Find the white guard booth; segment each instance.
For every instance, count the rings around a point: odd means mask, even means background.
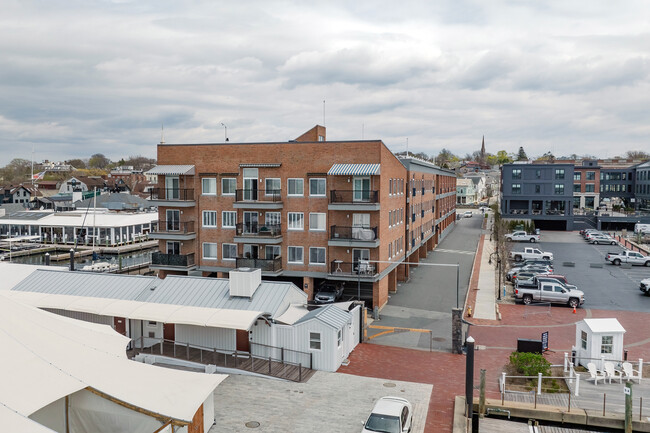
[[[578,364],[586,367],[588,363],[592,362],[596,365],[598,369],[603,369],[602,361],[619,361],[623,360],[623,344],[625,330],[616,318],[589,318],[577,323],[576,326],[576,341],[573,349],[576,353],[576,359]]]

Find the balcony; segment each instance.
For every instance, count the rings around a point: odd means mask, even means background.
[[[279,274],[282,270],[282,259],[280,255],[277,258],[271,259],[248,258],[238,257],[236,259],[236,268],[250,268],[261,269],[263,273],[268,273]]]
[[[194,252],[186,255],[178,254],[167,254],[159,252],[154,252],[152,255],[152,261],[151,266],[152,268],[168,270],[191,270],[195,268]]]
[[[181,222],[176,220],[159,220],[157,228],[149,234],[149,239],[178,240],[190,240],[196,238],[196,233],[194,227],[194,221]]]
[[[234,238],[234,242],[243,243],[272,244],[280,244],[282,241],[281,225],[273,225],[254,223],[238,223],[236,226],[236,234]]]
[[[330,202],[328,206],[328,210],[335,210],[372,211],[380,209],[379,198],[379,191],[365,190],[332,190],[330,193]]]
[[[344,262],[341,260],[333,260],[330,264],[330,271],[329,273],[330,277],[341,277],[345,279],[349,279],[353,278],[367,281],[369,279],[373,280],[378,273],[375,264],[362,260],[355,262]]]
[[[378,227],[353,227],[337,226],[335,225],[330,227],[330,237],[328,241],[328,246],[356,247],[373,248],[378,247],[380,244],[378,233]]]
[[[152,205],[157,206],[191,207],[195,207],[194,189],[174,188],[152,188],[150,191],[150,200]]]
[[[247,209],[258,209],[262,208],[267,209],[283,209],[283,204],[281,194],[281,190],[267,190],[245,189],[236,189],[235,200],[232,208]]]

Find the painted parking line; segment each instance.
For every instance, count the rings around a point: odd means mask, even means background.
[[[368,328],[373,329],[383,330],[383,331],[368,337],[368,339],[373,339],[380,336],[389,334],[393,333],[408,332],[431,333],[432,331],[427,329],[411,328],[399,327],[395,327],[375,325],[369,325]]]
[[[434,252],[441,253],[460,254],[472,255],[472,257],[475,253],[475,251],[454,250],[443,249],[438,248],[434,250]]]

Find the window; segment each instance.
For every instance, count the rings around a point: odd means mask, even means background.
[[[236,185],[236,178],[222,178],[222,195],[235,195]]]
[[[392,243],[389,243],[388,246],[388,259],[390,260],[392,256]]]
[[[265,224],[268,225],[274,225],[279,226],[281,223],[281,213],[279,212],[266,212],[265,217]]]
[[[288,230],[304,230],[304,215],[301,211],[300,213],[296,212],[288,212]]]
[[[326,231],[326,213],[309,213],[309,231]]]
[[[593,184],[586,184],[585,187],[585,192],[595,192],[595,185]]]
[[[392,195],[393,193],[393,179],[390,179],[389,182],[389,195]]]
[[[541,192],[541,185],[537,184],[535,186],[535,193],[538,194]]]
[[[564,193],[564,185],[562,184],[555,184],[555,195],[563,195]]]
[[[512,194],[521,194],[521,184],[512,184]]]
[[[213,227],[213,228],[217,227],[217,212],[215,211],[204,211],[202,212],[203,220],[203,227]]]
[[[595,180],[595,172],[593,171],[587,171],[586,174],[586,180]]]
[[[613,336],[602,336],[601,345],[601,354],[612,354],[613,352]]]
[[[309,261],[310,264],[324,265],[325,263],[325,255],[326,249],[321,247],[311,247],[310,246],[309,251],[310,256]]]
[[[337,333],[337,346],[340,347],[341,347],[342,339],[342,330],[339,329]]]
[[[299,178],[293,178],[287,180],[288,184],[288,193],[286,193],[290,196],[303,196],[304,192],[304,180]]]
[[[537,179],[540,179],[541,177],[541,170],[537,169],[535,172],[535,175]]]
[[[272,259],[276,258],[281,255],[280,246],[272,245],[271,245],[266,245],[265,248],[265,259]]]
[[[303,247],[299,246],[288,246],[287,252],[288,254],[288,263],[298,263],[302,264],[303,262]]]
[[[322,197],[326,196],[326,179],[320,178],[313,178],[309,180],[309,188],[310,190],[309,195],[312,196],[322,196]]]
[[[581,345],[582,349],[587,349],[587,334],[585,331],[581,331]]]
[[[155,321],[148,321],[148,326],[155,327],[157,327],[157,322]]]
[[[556,169],[555,172],[555,179],[564,179],[565,171],[564,169]]]
[[[321,337],[320,333],[313,332],[309,332],[309,339],[310,349],[315,350],[320,350],[321,348]]]
[[[521,179],[521,169],[513,169],[512,172],[512,179]]]
[[[575,172],[574,175],[574,180],[579,181],[581,180],[581,172]]]
[[[222,211],[222,228],[235,228],[236,224],[236,217],[237,215],[235,211]]]
[[[581,192],[581,185],[579,184],[574,184],[573,187],[573,191],[579,193]]]
[[[207,243],[203,243],[203,257],[204,259],[215,260],[217,259],[217,243],[209,243],[205,242]]]
[[[222,246],[222,260],[235,260],[237,256],[237,246],[238,245],[234,244],[223,243]]]
[[[202,194],[205,195],[216,195],[217,191],[216,190],[216,178],[203,178],[202,181]]]
[[[281,179],[279,178],[266,178],[265,181],[265,195],[269,196],[272,195],[279,195],[281,191]]]

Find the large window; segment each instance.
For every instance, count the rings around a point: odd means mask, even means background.
[[[288,230],[304,230],[304,214],[301,212],[288,212]]]
[[[215,211],[203,211],[202,213],[203,219],[202,217],[203,222],[202,226],[204,227],[213,228],[217,227],[217,212]]]
[[[565,170],[563,169],[556,169],[555,172],[555,179],[564,179],[565,174]]]
[[[280,256],[281,252],[280,250],[280,246],[274,245],[266,245],[265,248],[265,259],[273,259],[279,256]]]
[[[281,179],[279,178],[266,178],[265,181],[265,195],[279,195],[281,190]]]
[[[574,172],[574,180],[579,181],[581,180],[581,172]]]
[[[321,334],[316,332],[310,332],[309,335],[309,339],[310,349],[315,350],[320,350],[321,348]]]
[[[554,187],[555,195],[563,195],[564,193],[564,184],[555,184],[555,189]]]
[[[292,178],[287,180],[288,184],[288,190],[287,194],[290,196],[304,196],[304,179],[298,178]]]
[[[236,178],[222,178],[222,195],[235,195],[236,187]]]
[[[574,184],[573,187],[573,192],[575,192],[580,193],[581,191],[581,185],[579,184]]]
[[[280,225],[281,223],[281,213],[279,212],[266,212],[265,215],[265,224],[268,225]]]
[[[602,336],[601,345],[601,354],[612,354],[613,352],[613,336]]]
[[[217,191],[216,190],[216,178],[203,178],[202,181],[202,194],[205,195],[216,195]]]
[[[212,260],[216,260],[217,258],[217,243],[209,243],[205,242],[204,244],[203,242],[203,258],[205,259]]]
[[[541,192],[541,185],[539,184],[535,184],[535,192],[536,194],[540,194]]]
[[[309,261],[310,264],[324,265],[326,260],[325,256],[326,250],[325,248],[319,247],[311,247],[310,246],[309,251],[310,256]]]
[[[512,194],[521,194],[521,184],[512,184]]]
[[[313,178],[309,180],[309,196],[326,196],[326,179],[322,178]]]
[[[593,184],[586,184],[585,187],[585,192],[595,192],[595,185]]]
[[[581,331],[581,348],[583,349],[587,349],[587,339],[588,337],[586,332],[585,331]]]
[[[309,213],[309,231],[326,231],[326,213]]]
[[[522,171],[521,169],[513,169],[512,172],[512,179],[521,179]]]
[[[586,174],[586,180],[595,180],[595,172],[593,171],[587,171]]]
[[[237,215],[235,211],[222,211],[222,228],[235,228],[236,224],[236,217]]]
[[[304,260],[303,259],[303,247],[301,246],[288,246],[287,249],[287,255],[288,263],[298,263],[302,264]]]
[[[225,260],[235,260],[237,256],[237,245],[235,244],[223,243],[222,246],[222,259]]]

